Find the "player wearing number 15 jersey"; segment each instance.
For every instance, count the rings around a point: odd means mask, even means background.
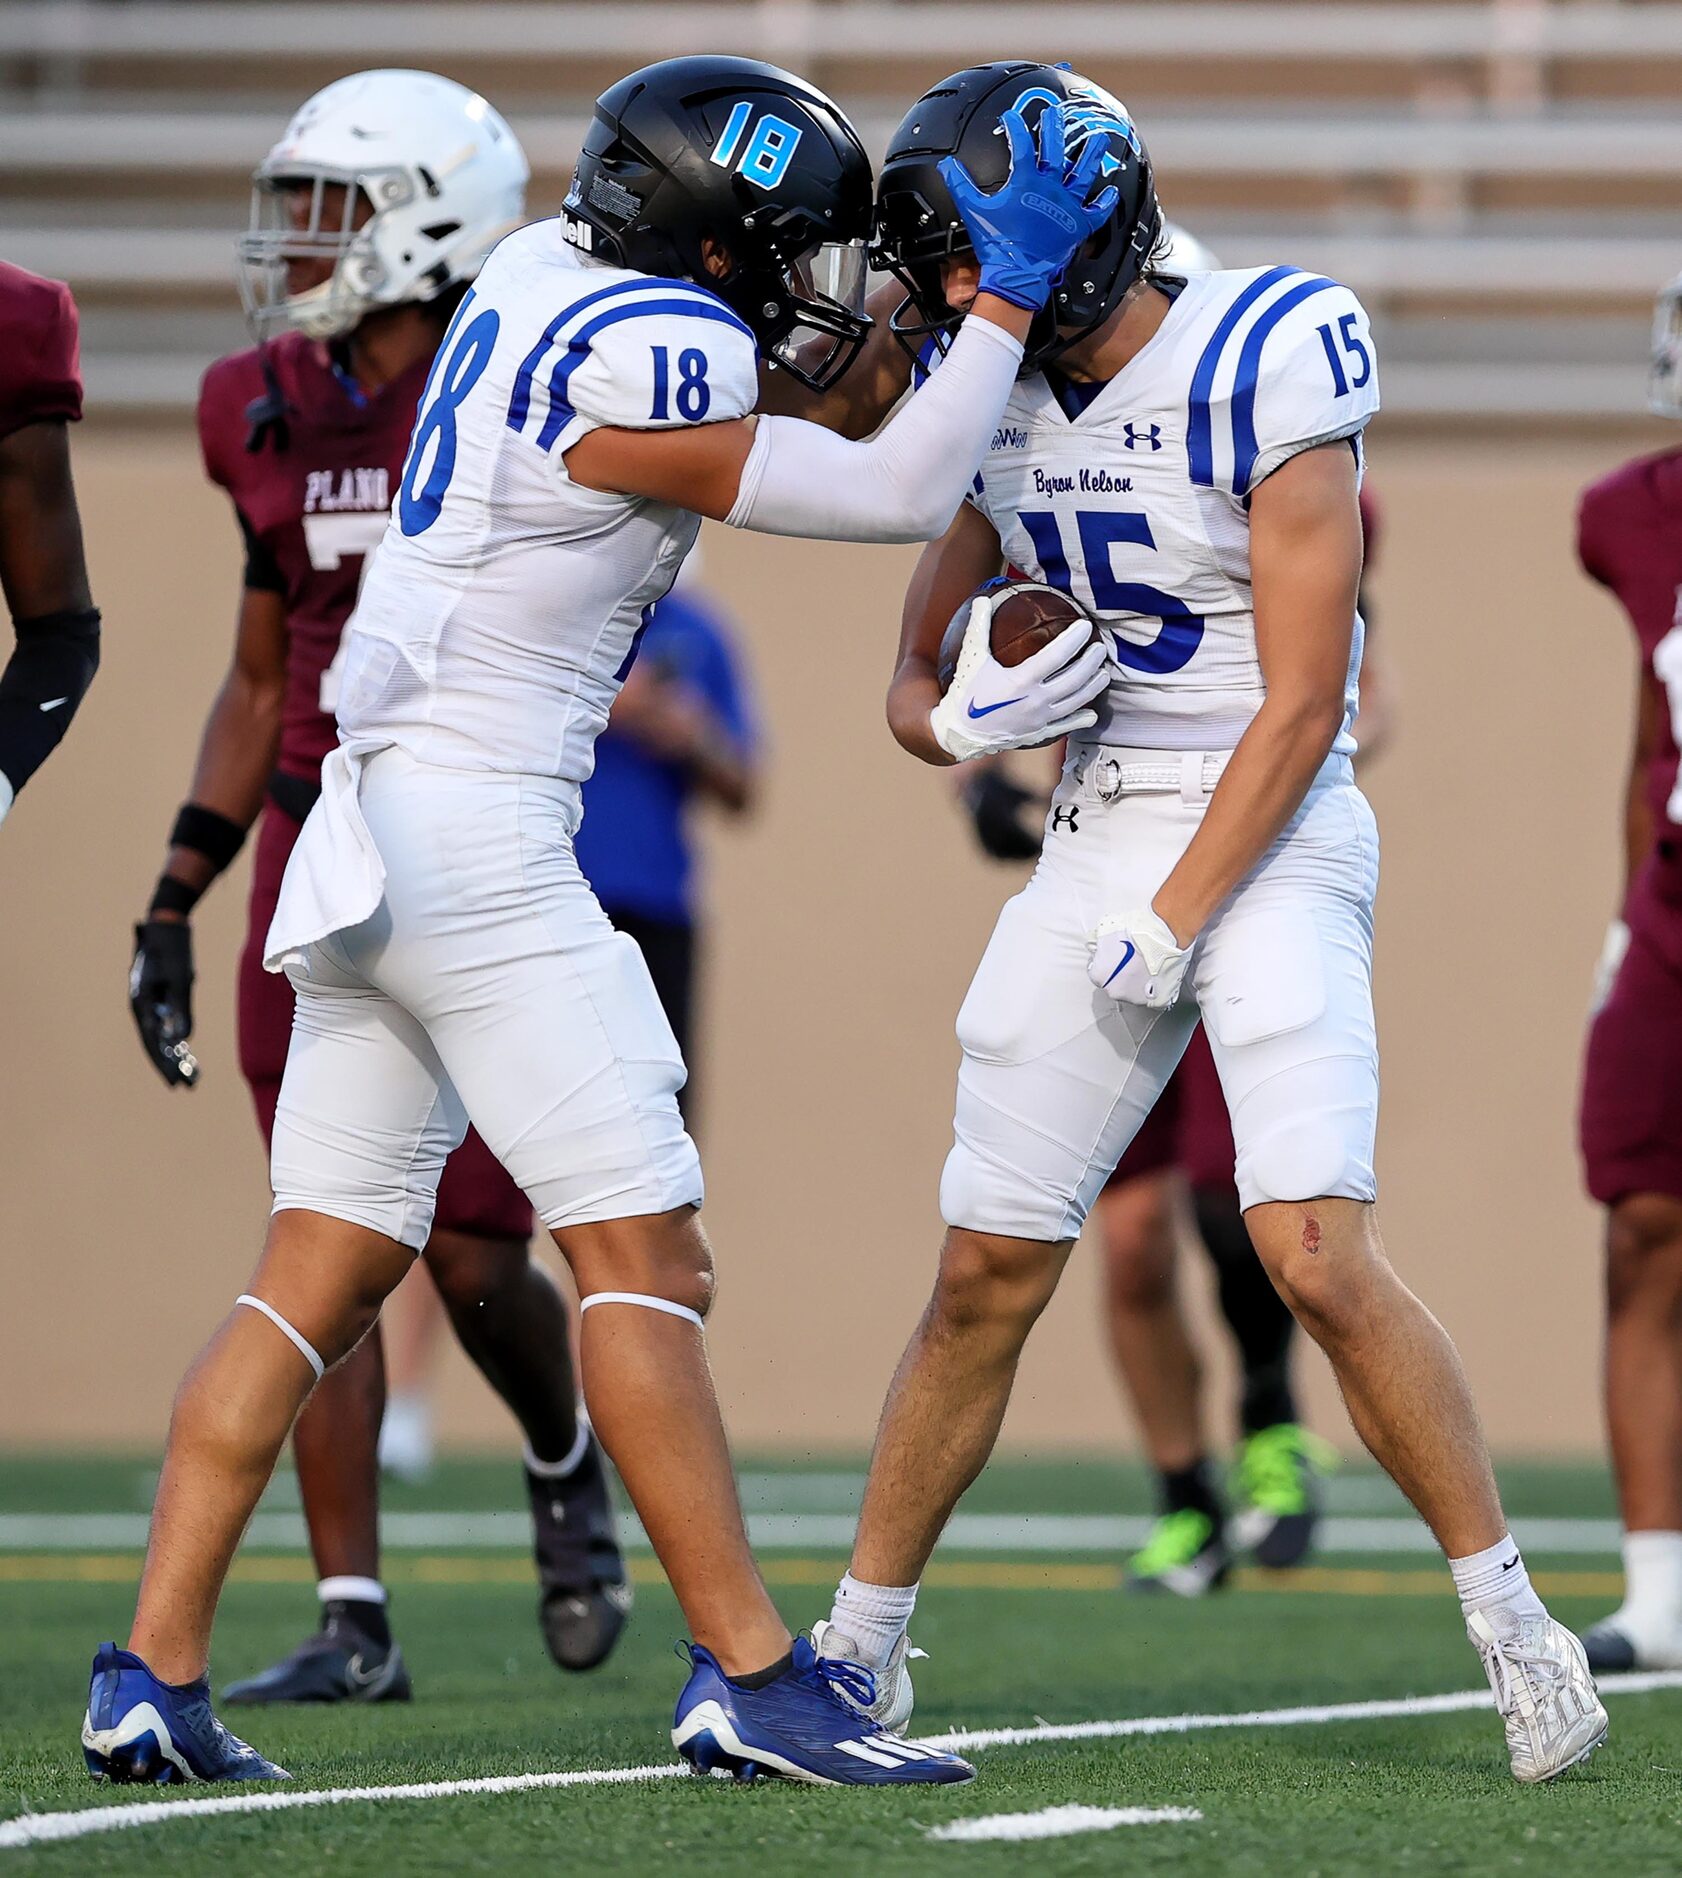
[[[255,228],[241,243],[244,288],[259,345],[209,367],[197,411],[206,473],[230,498],[246,549],[235,656],[202,738],[190,799],[176,820],[170,854],[136,943],[134,1009],[150,1058],[171,1085],[191,1087],[191,903],[258,822],[247,937],[238,975],[238,1052],[266,1144],[270,1140],[294,1012],[290,983],[262,970],[262,950],[287,863],[318,790],[322,762],[335,744],[336,662],[364,569],[382,535],[422,390],[442,331],[486,253],[521,217],[526,161],[506,124],[469,90],[428,72],[376,71],[342,79],[304,104],[257,173]],[[564,1307],[545,1272],[529,1260],[530,1204],[477,1136],[468,1136],[446,1166],[425,1261],[470,1351],[505,1394],[526,1436],[546,1639],[562,1666],[589,1667],[613,1644],[629,1602],[598,1453],[577,1419]],[[294,1447],[322,1605],[322,1628],[282,1664],[230,1689],[230,1699],[268,1702],[403,1699],[410,1686],[391,1638],[379,1573],[376,1451],[385,1379],[377,1331],[323,1382],[297,1426]]]
[[[1608,935],[1584,1066],[1579,1134],[1589,1192],[1606,1210],[1606,1410],[1624,1530],[1625,1596],[1622,1607],[1585,1635],[1592,1665],[1609,1669],[1682,1667],[1682,1342],[1676,1304],[1682,1293],[1682,782],[1677,769],[1682,724],[1682,448],[1627,463],[1585,491],[1579,510],[1578,547],[1584,570],[1617,597],[1639,648],[1638,708],[1625,805],[1624,900]],[[1680,275],[1658,299],[1649,401],[1656,414],[1682,419],[1682,280]]]
[[[355,1345],[432,1230],[440,1169],[470,1120],[535,1205],[578,1280],[588,1404],[696,1637],[671,1738],[696,1769],[844,1784],[959,1781],[973,1771],[956,1756],[890,1741],[851,1704],[872,1699],[871,1676],[789,1637],[749,1551],[701,1336],[713,1289],[698,1160],[675,1103],[684,1068],[636,942],[613,930],[582,877],[573,848],[581,785],[646,611],[670,586],[704,516],[773,532],[864,540],[932,540],[951,522],[1009,394],[1031,324],[1079,245],[1116,200],[1093,151],[1069,157],[1061,111],[1007,119],[1005,171],[987,193],[953,167],[981,266],[976,296],[938,379],[867,443],[792,418],[755,415],[761,354],[820,389],[858,352],[872,176],[854,129],[828,98],[792,75],[748,59],[691,57],[635,72],[600,98],[563,215],[504,239],[461,301],[424,390],[392,515],[346,635],[336,747],[282,885],[264,962],[287,971],[298,1001],[271,1152],[275,1210],[262,1263],[179,1396],[129,1651],[100,1651],[83,1742],[96,1774],[152,1778],[183,1760],[224,1777],[273,1777],[273,1765],[217,1739],[199,1684],[226,1565],[293,1417],[320,1375]]]
[[[947,1517],[984,1462],[1000,1425],[1021,1344],[1051,1295],[1090,1206],[1176,1067],[1201,1010],[1234,1129],[1237,1183],[1251,1239],[1275,1285],[1331,1360],[1362,1437],[1417,1505],[1449,1555],[1473,1640],[1495,1689],[1516,1777],[1547,1780],[1594,1749],[1607,1726],[1576,1640],[1547,1616],[1511,1543],[1459,1361],[1440,1327],[1386,1263],[1373,1214],[1377,1063],[1370,970],[1378,839],[1351,768],[1361,642],[1361,433],[1378,404],[1374,348],[1360,303],[1338,283],[1289,267],[1176,276],[1156,259],[1162,222],[1137,129],[1116,99],[1062,69],[994,64],[954,75],[913,107],[893,139],[880,183],[877,246],[910,295],[900,323],[938,342],[975,291],[975,256],[941,183],[944,154],[988,174],[1000,112],[1063,109],[1075,135],[1145,186],[1124,193],[1031,332],[1021,376],[958,518],[924,556],[909,592],[888,717],[903,747],[936,765],[1072,733],[1036,875],[1003,912],[960,1012],[956,1134],[940,1187],[947,1233],[933,1297],[896,1375],[876,1444],[851,1565],[818,1642],[879,1671],[877,1716],[902,1725],[910,1710],[906,1631],[918,1580]],[[1071,721],[1052,646],[1012,669],[992,658],[987,582],[1005,562],[1069,591],[1098,618],[1114,659],[1106,692]],[[935,660],[948,620],[963,606],[969,617],[951,685],[942,695]]]

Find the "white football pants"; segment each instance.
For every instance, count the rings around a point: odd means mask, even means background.
[[[363,764],[357,801],[385,871],[384,896],[372,917],[308,946],[288,971],[297,995],[293,1034],[275,1122],[271,1166],[275,1211],[301,1207],[367,1226],[418,1250],[429,1236],[440,1169],[471,1121],[550,1228],[664,1211],[702,1201],[700,1162],[675,1105],[686,1070],[636,943],[613,929],[578,869],[571,842],[580,817],[578,785],[556,779],[430,767],[391,747]]]
[[[1088,980],[1089,935],[1103,917],[1147,906],[1198,826],[1226,755],[1074,746],[1048,818],[1044,855],[1028,886],[1005,906],[957,1019],[962,1050],[953,1145],[941,1182],[942,1215],[950,1226],[1053,1243],[1077,1235],[1096,1196],[1172,1074],[1201,1011],[1232,1118],[1241,1204],[1340,1196],[1371,1201],[1378,1095],[1377,1049],[1371,997],[1372,914],[1379,866],[1376,824],[1345,757],[1330,757],[1294,818],[1200,936],[1180,1001],[1163,1013],[1115,1002]]]

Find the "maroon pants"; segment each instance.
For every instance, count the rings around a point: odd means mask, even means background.
[[[1588,1037],[1579,1118],[1579,1138],[1589,1194],[1609,1206],[1634,1193],[1651,1192],[1682,1198],[1682,966],[1666,953],[1649,921],[1631,909],[1632,939],[1607,1001],[1594,1018]]]
[[[1234,1185],[1235,1149],[1228,1110],[1202,1024],[1194,1032],[1179,1066],[1111,1176],[1111,1185],[1173,1168],[1180,1169],[1195,1188],[1230,1188]]]

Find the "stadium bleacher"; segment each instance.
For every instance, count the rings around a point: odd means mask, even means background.
[[[1234,266],[1285,258],[1344,277],[1369,301],[1385,345],[1387,408],[1404,417],[1610,418],[1637,411],[1652,293],[1682,265],[1682,6],[1665,0],[1490,0],[1490,4],[1187,0],[1132,6],[1071,0],[1035,8],[1008,44],[996,8],[936,0],[630,0],[616,5],[482,0],[465,41],[460,9],[418,1],[21,0],[0,8],[0,253],[73,282],[82,303],[89,390],[95,408],[164,412],[185,406],[203,360],[239,339],[228,238],[244,222],[247,173],[299,99],[337,73],[375,63],[431,65],[478,86],[505,108],[533,158],[535,209],[557,203],[594,93],[617,74],[658,54],[721,48],[769,57],[805,72],[842,99],[876,148],[916,91],[965,60],[1018,53],[1068,58],[1124,96],[1142,119],[1168,206]]]

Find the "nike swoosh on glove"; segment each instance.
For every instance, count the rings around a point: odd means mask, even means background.
[[[1092,623],[1078,618],[1031,657],[1012,667],[1001,665],[991,652],[991,617],[996,598],[1008,589],[1001,587],[973,598],[951,686],[930,715],[930,729],[941,748],[958,761],[1004,750],[1038,746],[1094,725],[1097,714],[1090,704],[1110,681],[1109,647],[1101,639],[1092,643]]]
[[[1168,1008],[1178,999],[1189,964],[1191,948],[1181,948],[1170,927],[1152,910],[1147,908],[1102,920],[1092,935],[1093,952],[1087,969],[1092,982],[1114,1000],[1159,1010]]]

